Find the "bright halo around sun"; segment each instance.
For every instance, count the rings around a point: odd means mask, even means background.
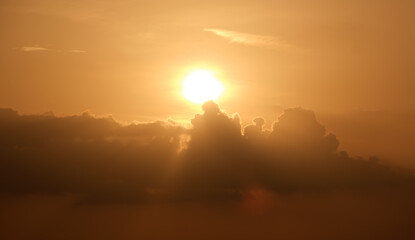
[[[212,71],[204,70],[195,70],[190,73],[185,79],[183,85],[183,90],[182,92],[186,99],[192,102],[200,104],[205,102],[209,100],[214,100],[214,101],[218,99],[222,93],[224,88],[222,84],[215,78]]]

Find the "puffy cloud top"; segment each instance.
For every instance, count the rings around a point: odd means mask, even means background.
[[[83,196],[84,201],[175,201],[187,199],[202,201],[222,199],[241,199],[246,188],[255,185],[275,193],[286,193],[302,191],[328,191],[346,189],[354,191],[380,187],[413,185],[413,176],[398,174],[375,161],[349,157],[347,153],[337,150],[339,143],[335,135],[326,132],[325,127],[318,122],[313,112],[299,108],[287,109],[274,124],[271,132],[263,129],[265,121],[261,118],[256,118],[242,131],[239,115],[235,114],[231,117],[223,112],[216,103],[208,101],[202,107],[205,113],[196,115],[191,121],[191,127],[185,127],[171,120],[125,125],[116,122],[110,117],[96,117],[88,113],[73,116],[57,117],[52,114],[36,115],[21,115],[10,109],[0,109],[0,192],[16,194],[41,193],[71,193]]]

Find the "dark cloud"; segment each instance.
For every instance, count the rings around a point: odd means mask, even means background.
[[[263,134],[265,134],[263,130],[263,127],[265,123],[265,121],[263,118],[259,117],[253,119],[253,124],[251,125],[246,126],[244,129],[244,136],[249,139],[251,139],[255,141],[259,140]]]
[[[184,132],[184,128],[172,122],[157,122],[122,126],[111,118],[97,118],[87,113],[78,116],[62,117],[56,117],[48,115],[40,116],[21,116],[9,109],[0,110],[0,155],[1,173],[0,188],[2,192],[19,193],[75,193],[95,198],[126,199],[130,198],[139,199],[145,196],[145,192],[161,183],[175,158],[180,145],[180,135]]]
[[[409,187],[413,184],[412,175],[399,174],[374,159],[368,160],[350,157],[346,152],[338,151],[339,142],[335,135],[326,132],[325,127],[318,122],[313,112],[299,108],[287,109],[274,124],[271,132],[263,129],[265,122],[262,118],[255,118],[252,124],[242,129],[239,115],[228,116],[213,102],[207,102],[202,107],[205,113],[196,115],[191,121],[192,126],[188,128],[171,120],[125,125],[118,123],[110,117],[96,117],[88,113],[74,116],[57,117],[52,114],[36,115],[21,115],[10,109],[0,109],[0,192],[11,194],[31,194],[36,193],[59,194],[67,193],[81,195],[85,201],[165,201],[200,200],[204,201],[228,199],[233,200],[243,200],[252,187],[276,194],[300,192],[322,192],[344,190],[357,191],[393,187]]]

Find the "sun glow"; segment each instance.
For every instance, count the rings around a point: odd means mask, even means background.
[[[182,93],[189,101],[200,104],[205,102],[209,100],[217,100],[223,92],[223,86],[214,76],[213,71],[203,70],[195,70],[188,75],[185,79],[183,85],[183,89]]]

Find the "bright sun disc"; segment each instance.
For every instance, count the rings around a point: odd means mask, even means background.
[[[192,102],[201,104],[209,100],[217,100],[223,91],[223,87],[221,83],[216,79],[211,71],[203,70],[197,70],[192,72],[186,77],[183,85],[183,89],[182,93],[188,100]]]

